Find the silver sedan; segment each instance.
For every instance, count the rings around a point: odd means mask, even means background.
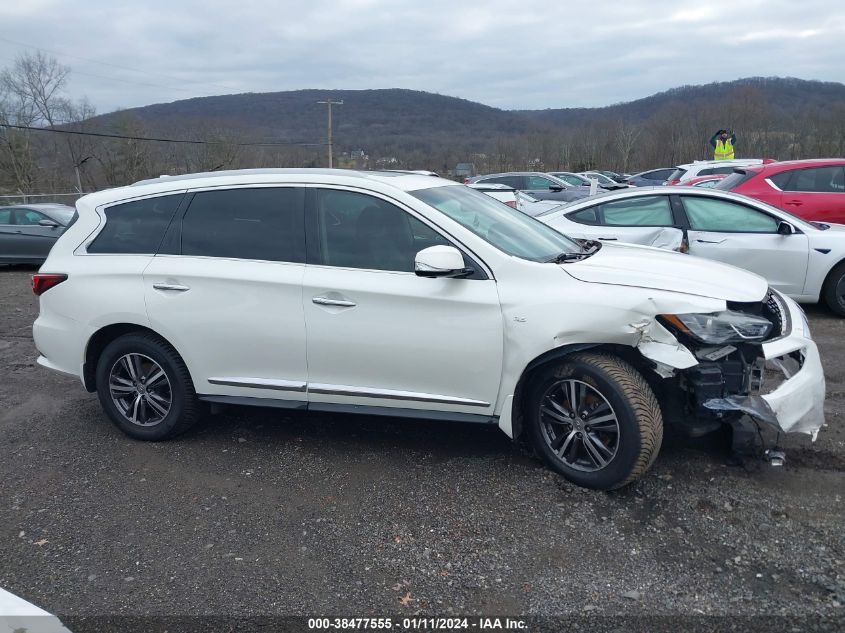
[[[40,264],[45,260],[54,243],[72,221],[75,211],[73,207],[61,204],[32,204],[26,205],[0,207],[0,263]]]

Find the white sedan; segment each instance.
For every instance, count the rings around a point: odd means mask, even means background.
[[[811,223],[759,201],[737,194],[717,190],[688,187],[659,188],[655,187],[612,192],[564,205],[541,214],[538,219],[571,237],[604,241],[625,242],[683,251],[687,250],[690,254],[730,264],[755,272],[768,280],[771,286],[800,302],[811,303],[823,301],[839,315],[845,316],[845,225]]]

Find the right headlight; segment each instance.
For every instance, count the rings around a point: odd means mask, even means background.
[[[738,342],[758,342],[764,340],[773,327],[772,323],[766,318],[734,311],[727,310],[722,312],[707,314],[668,314],[660,315],[663,321],[680,331],[705,344],[718,344]]]

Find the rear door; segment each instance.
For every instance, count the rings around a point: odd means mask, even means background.
[[[782,196],[782,208],[803,218],[816,221],[838,223],[845,222],[845,165],[831,165],[794,170],[785,186]]]
[[[305,267],[304,188],[294,186],[216,188],[190,194],[168,230],[162,247],[144,271],[145,298],[151,326],[174,344],[188,363],[198,394],[272,399],[293,406],[304,406],[307,377],[305,354],[305,326],[302,308],[302,281]]]
[[[372,193],[326,187],[308,188],[308,260],[302,298],[308,333],[309,404],[313,407],[349,406],[360,405],[469,414],[492,415],[502,369],[503,327],[496,282],[465,254],[465,261],[479,272],[468,278],[425,278],[414,274],[415,253],[432,245],[453,245],[451,241],[399,203]]]
[[[690,254],[716,260],[755,272],[768,280],[773,287],[787,294],[796,296],[803,294],[809,256],[807,235],[800,233],[782,235],[777,233],[779,218],[749,206],[713,197],[682,195],[681,199],[689,224],[689,236]]]

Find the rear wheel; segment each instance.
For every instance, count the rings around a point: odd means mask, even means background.
[[[662,441],[663,423],[659,405],[649,385],[639,372],[620,358],[604,354],[576,354],[539,375],[531,386],[527,401],[528,433],[534,448],[549,466],[577,485],[604,490],[622,487],[643,475],[656,459]]]
[[[189,373],[180,356],[169,344],[153,334],[137,333],[122,336],[110,343],[103,351],[98,361],[96,375],[97,392],[102,407],[114,424],[125,433],[135,438],[154,441],[168,439],[185,431],[197,421],[200,412],[199,403]]]
[[[831,309],[840,316],[845,316],[845,262],[837,265],[828,276],[822,291],[825,302]]]

